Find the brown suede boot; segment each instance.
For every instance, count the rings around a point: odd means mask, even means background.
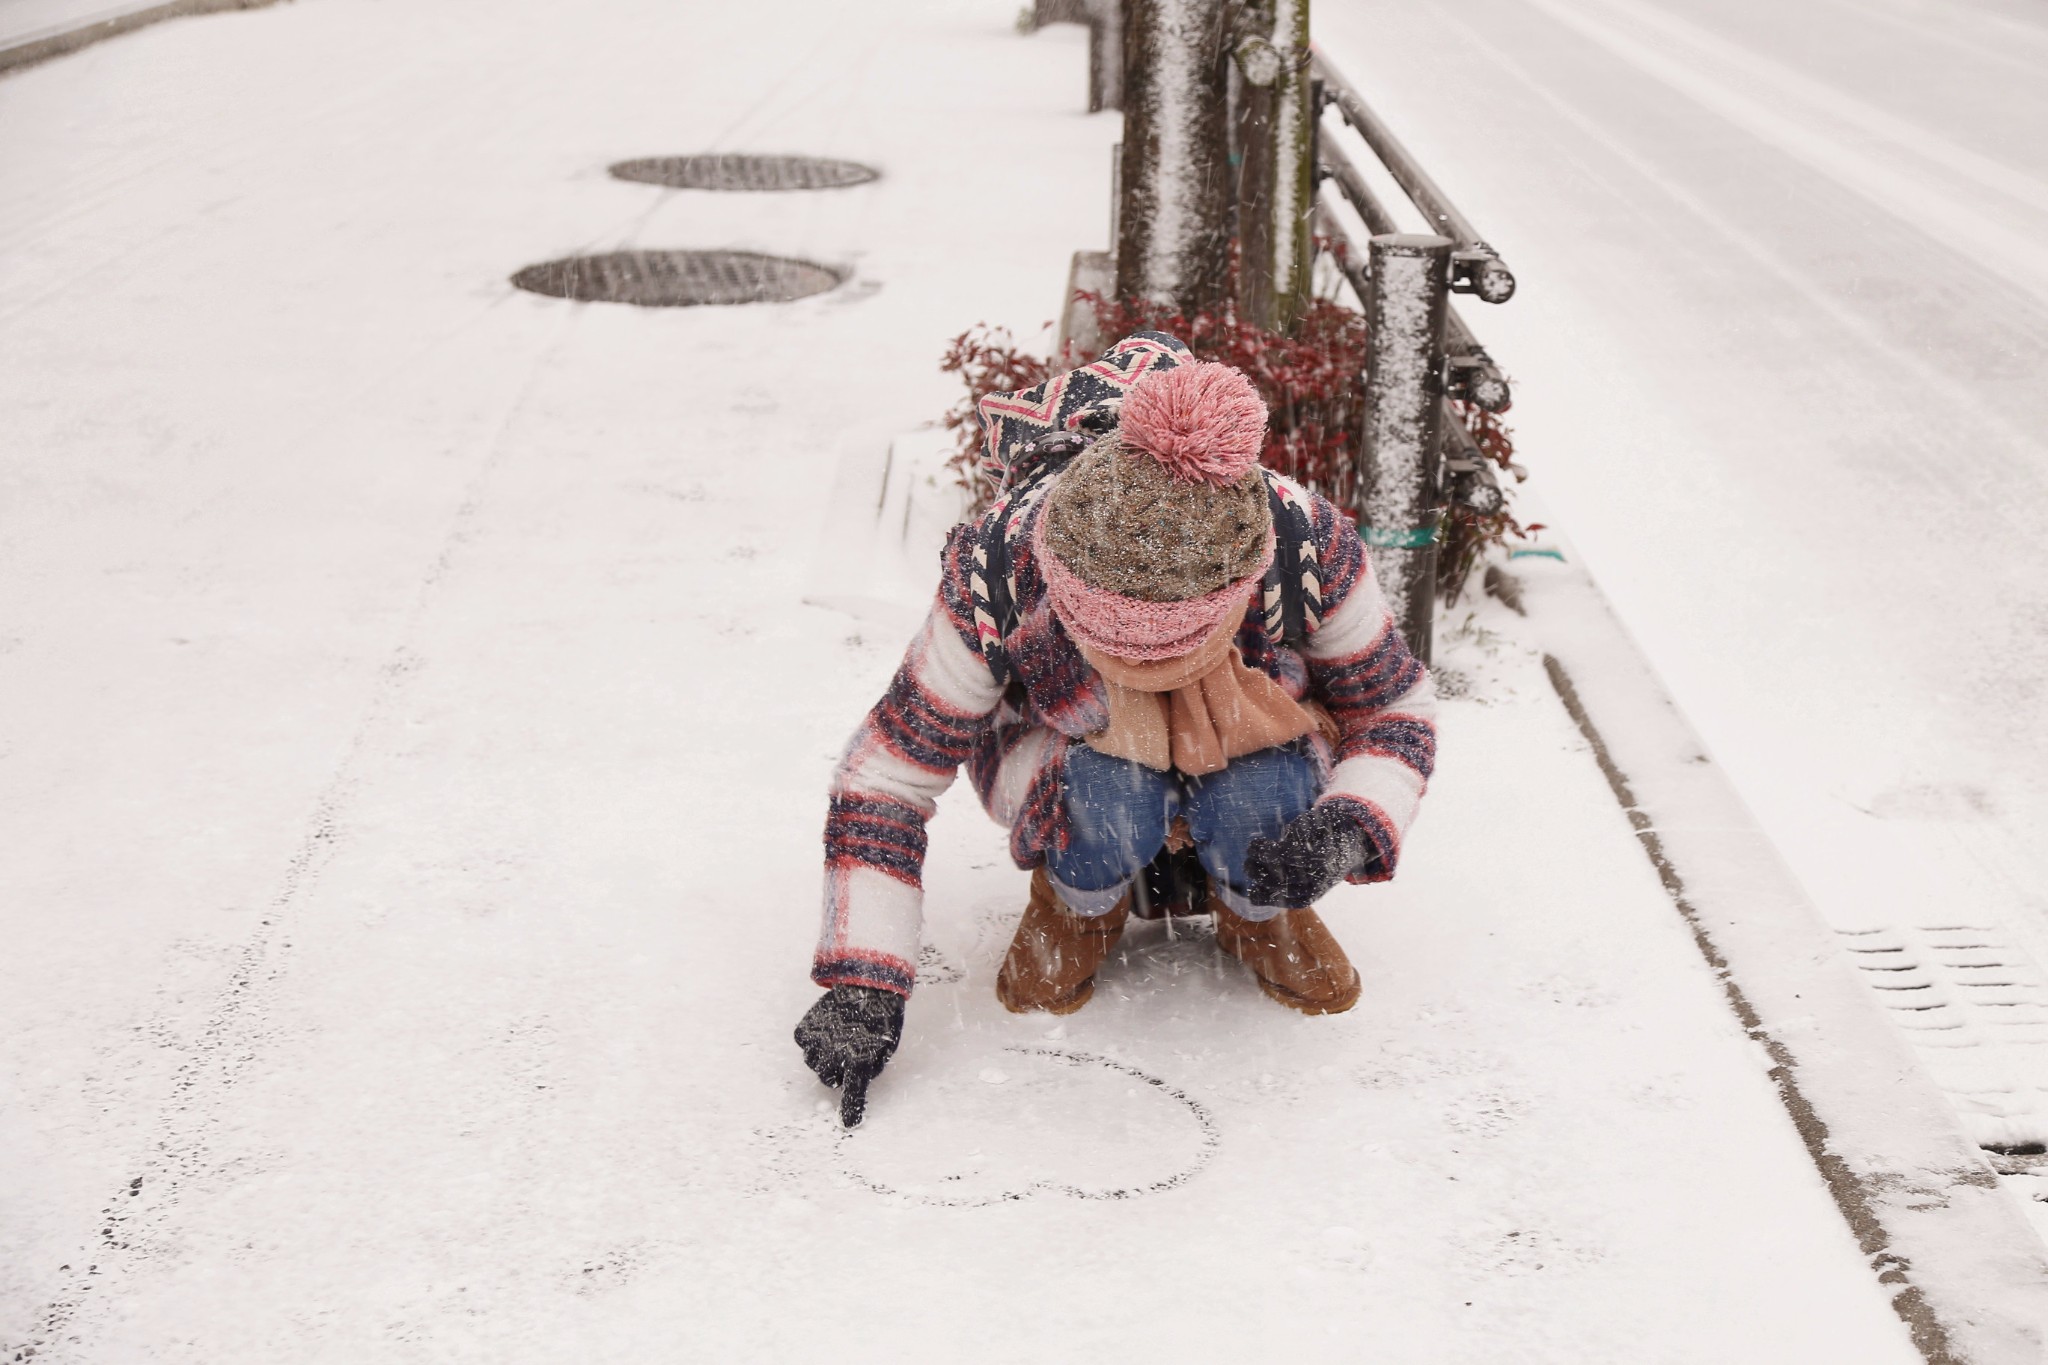
[[[1278,1002],[1309,1015],[1342,1013],[1354,1006],[1361,994],[1361,981],[1339,944],[1313,909],[1289,910],[1263,922],[1246,921],[1213,895],[1210,899],[1218,946],[1250,968],[1265,993]]]
[[[1043,1011],[1062,1016],[1078,1010],[1093,996],[1095,972],[1122,935],[1128,915],[1129,894],[1102,916],[1086,919],[1065,908],[1042,868],[1033,871],[1027,908],[1000,969],[995,987],[999,1001],[1012,1013]]]

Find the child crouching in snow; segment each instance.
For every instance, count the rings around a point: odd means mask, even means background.
[[[1005,462],[1005,496],[949,539],[937,601],[884,696],[857,731],[834,778],[827,823],[824,924],[811,975],[826,990],[795,1030],[809,1067],[843,1093],[843,1122],[858,1123],[867,1087],[897,1048],[919,943],[926,820],[964,762],[990,814],[1009,829],[1013,860],[1031,873],[1029,900],[994,987],[1011,1012],[1072,1013],[1090,1000],[1096,971],[1123,933],[1137,879],[1165,846],[1191,841],[1207,877],[1218,948],[1246,965],[1269,998],[1310,1015],[1345,1011],[1358,1000],[1360,979],[1312,906],[1338,883],[1388,880],[1434,763],[1433,687],[1397,632],[1352,523],[1326,501],[1257,464],[1268,414],[1248,379],[1229,366],[1193,360],[1175,338],[1138,332],[1091,365],[980,405],[989,452]],[[1087,446],[1073,432],[1116,425]]]

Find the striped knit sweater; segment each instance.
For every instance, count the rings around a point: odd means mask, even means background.
[[[1066,749],[1107,723],[1103,685],[1051,612],[1025,524],[1014,542],[1018,624],[1005,642],[1018,683],[999,688],[977,645],[968,573],[978,527],[956,528],[942,557],[942,580],[931,612],[883,696],[855,733],[833,778],[826,827],[823,926],[811,974],[819,985],[856,984],[909,994],[920,940],[926,821],[964,763],[989,815],[1009,829],[1012,858],[1021,869],[1039,866],[1066,838],[1062,783]],[[1292,697],[1318,700],[1335,719],[1340,736],[1333,748],[1316,738],[1325,781],[1319,804],[1336,804],[1359,824],[1378,856],[1356,881],[1390,879],[1434,764],[1434,691],[1428,672],[1400,639],[1353,524],[1321,496],[1295,489],[1311,509],[1313,541],[1323,572],[1322,610],[1301,653],[1270,637],[1253,611],[1237,637],[1245,663],[1274,677]],[[1043,515],[1043,499],[1026,516]]]

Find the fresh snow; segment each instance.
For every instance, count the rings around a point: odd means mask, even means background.
[[[153,7],[164,0],[0,0],[0,48],[7,48],[49,37]]]
[[[2048,487],[2048,97],[2036,76],[2048,54],[2048,26],[2037,7],[1972,0],[1952,4],[1669,0],[1347,0],[1318,8],[1318,39],[1501,252],[1522,285],[1509,306],[1462,310],[1516,384],[1511,425],[1546,501],[1690,720],[1831,923],[1845,935],[1919,935],[1962,924],[1991,932],[2017,986],[2008,1005],[1978,993],[1966,1052],[1947,1028],[1909,1031],[1982,1139],[2048,1140],[2048,984],[2048,709],[2048,542],[2038,526]]]
[[[934,821],[929,949],[904,1048],[847,1135],[788,1037],[807,1002],[825,781],[845,736],[885,683],[929,585],[939,502],[924,423],[952,397],[934,362],[946,336],[982,318],[1031,330],[1053,311],[1072,248],[1098,245],[1114,118],[1085,116],[1082,31],[1015,35],[1008,3],[700,6],[298,2],[163,26],[0,80],[0,452],[0,705],[14,719],[1,762],[0,1340],[49,1361],[593,1360],[1211,1358],[1913,1362],[1918,1357],[1547,678],[1522,618],[1481,598],[1446,624],[1443,765],[1397,884],[1336,895],[1329,915],[1367,980],[1356,1012],[1309,1020],[1271,1006],[1199,936],[1140,927],[1088,1010],[1065,1021],[1004,1015],[989,988],[1024,886],[963,787]],[[852,267],[846,287],[790,306],[646,311],[517,295],[507,275],[570,250],[731,245]],[[610,160],[697,150],[803,151],[870,162],[884,178],[838,193],[714,197],[609,181]]]

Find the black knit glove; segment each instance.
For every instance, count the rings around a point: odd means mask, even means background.
[[[856,985],[839,985],[830,988],[806,1013],[793,1034],[809,1066],[825,1085],[842,1088],[841,1119],[847,1129],[858,1125],[863,1117],[867,1086],[877,1077],[900,1043],[906,998],[893,992]]]
[[[1246,857],[1248,898],[1254,905],[1308,908],[1348,876],[1362,870],[1376,856],[1363,830],[1351,816],[1336,806],[1320,803],[1289,823],[1278,840],[1256,838],[1249,842]]]

